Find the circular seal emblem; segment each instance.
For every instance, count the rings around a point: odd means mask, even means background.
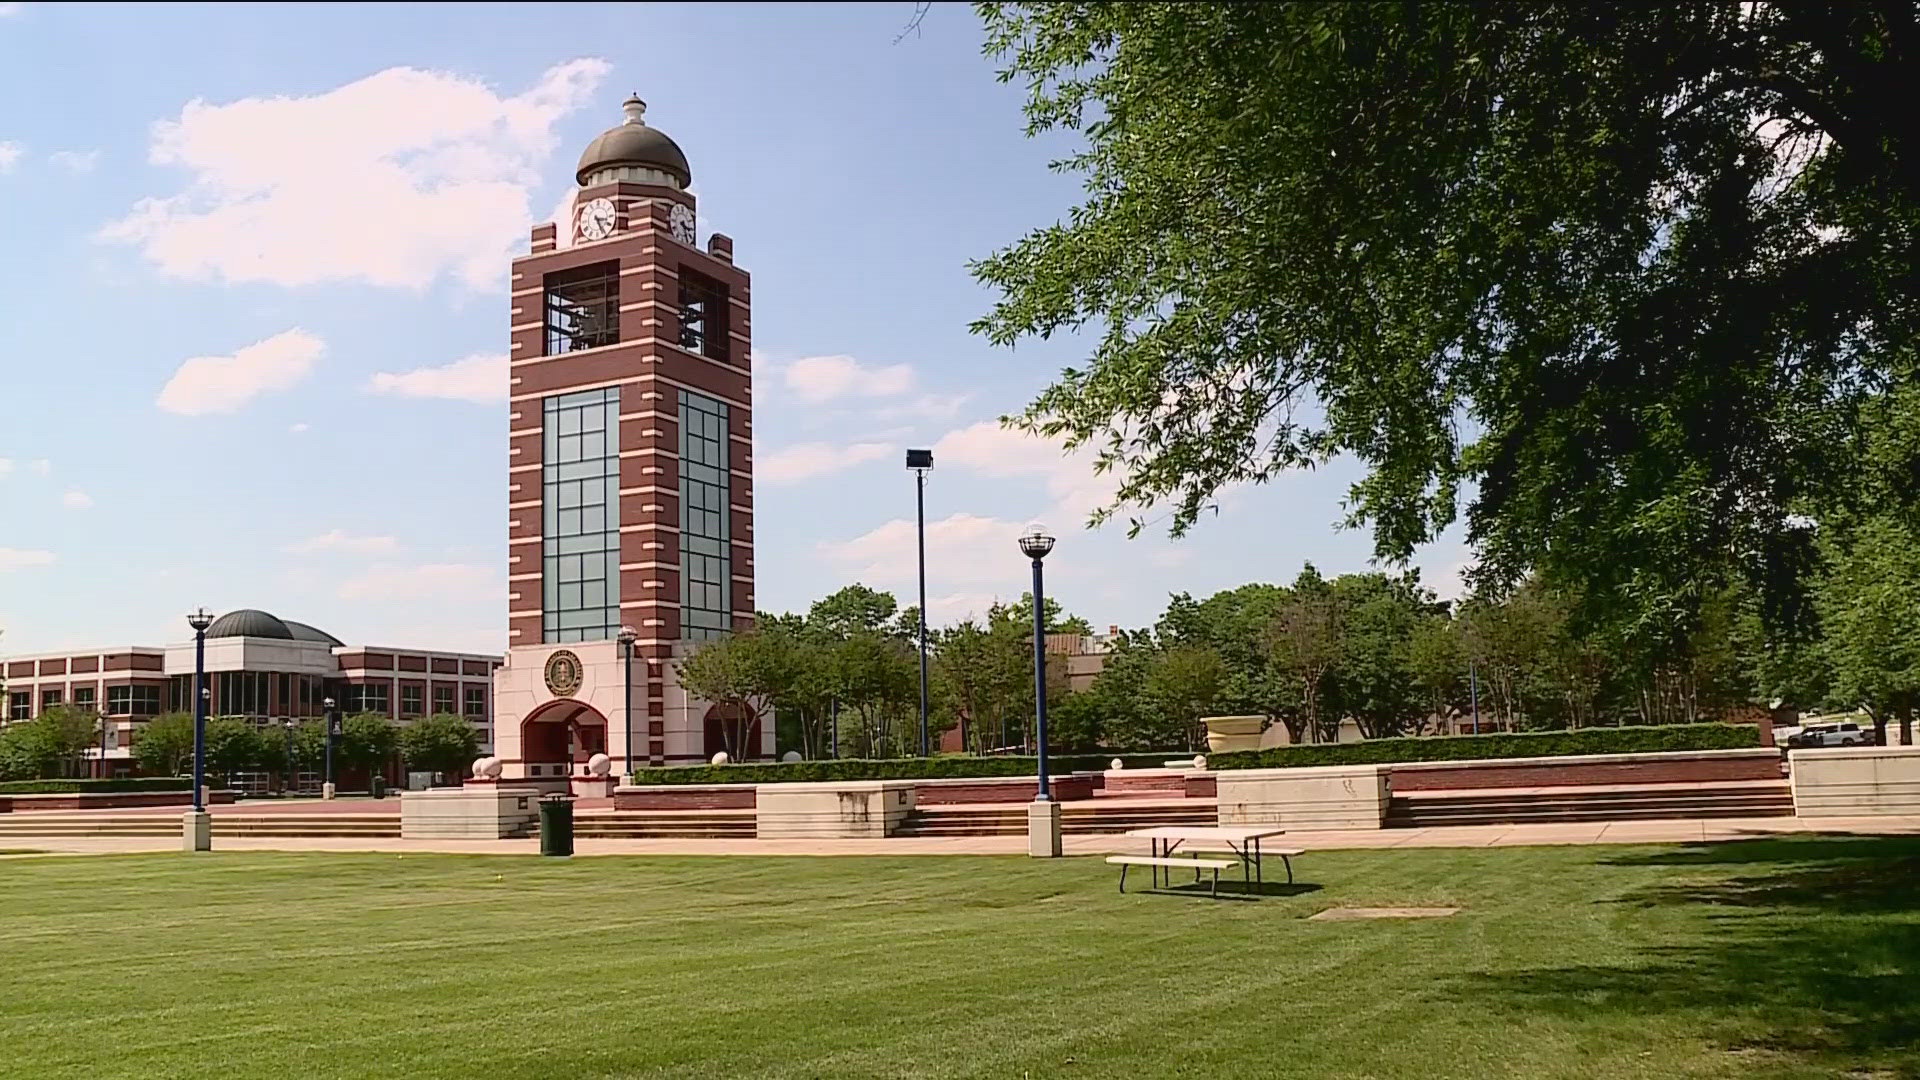
[[[581,686],[582,667],[577,655],[571,651],[562,649],[550,654],[545,666],[545,683],[550,692],[558,697],[571,697]]]

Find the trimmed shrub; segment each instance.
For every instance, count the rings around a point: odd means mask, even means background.
[[[183,777],[145,777],[137,778],[24,780],[0,782],[0,794],[53,794],[173,791],[190,791],[192,779]]]
[[[1037,773],[1037,758],[1028,756],[998,757],[955,756],[925,758],[816,760],[787,763],[750,763],[649,768],[636,773],[636,784],[774,783],[864,780],[975,778],[1032,776]],[[1116,755],[1130,768],[1158,767],[1166,761],[1186,756],[1172,751],[1157,754],[1049,755],[1050,774],[1063,775],[1076,771],[1105,770]]]
[[[1341,744],[1301,745],[1209,755],[1209,766],[1217,770],[1564,756],[1758,748],[1761,744],[1758,728],[1751,724],[1702,723],[1686,725],[1583,729],[1570,731],[1384,739]]]

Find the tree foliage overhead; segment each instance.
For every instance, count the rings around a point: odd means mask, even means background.
[[[1107,513],[1170,502],[1176,533],[1191,524],[1221,487],[1350,454],[1368,470],[1350,494],[1350,522],[1371,527],[1378,556],[1400,561],[1464,512],[1485,581],[1511,587],[1536,570],[1571,584],[1586,601],[1682,610],[1735,577],[1757,585],[1779,618],[1814,560],[1805,514],[1870,485],[1873,462],[1852,452],[1859,412],[1913,378],[1920,195],[1920,128],[1910,99],[1920,80],[1920,29],[1913,0],[1868,0],[1838,5],[1723,0],[1670,5],[1607,3],[993,3],[979,5],[1004,78],[1030,86],[1029,132],[1078,131],[1085,146],[1059,166],[1085,176],[1087,196],[1067,222],[1041,229],[975,267],[1002,299],[975,328],[1001,345],[1093,324],[1103,331],[1084,366],[1064,372],[1016,421],[1097,453],[1125,479]],[[1912,500],[1918,449],[1890,464]]]

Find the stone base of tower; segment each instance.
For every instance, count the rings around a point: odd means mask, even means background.
[[[668,658],[632,660],[631,717],[627,712],[626,664],[616,641],[510,646],[503,665],[494,674],[495,733],[493,753],[503,761],[502,780],[531,783],[559,790],[570,788],[570,778],[587,774],[587,763],[596,752],[608,754],[615,774],[625,774],[629,759],[635,768],[702,763],[732,743],[732,757],[772,759],[775,735],[770,718],[757,730],[726,732],[727,712],[685,692],[680,686],[674,661],[687,655],[699,643],[675,643]]]

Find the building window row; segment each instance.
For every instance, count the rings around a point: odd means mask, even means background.
[[[680,345],[687,350],[721,361],[727,360],[727,292],[724,285],[684,266],[679,269]]]
[[[550,642],[602,640],[613,637],[619,625],[618,438],[619,391],[617,387],[548,397],[543,404],[543,639]]]
[[[694,641],[721,636],[731,630],[730,537],[727,404],[698,393],[679,391],[681,637]]]

